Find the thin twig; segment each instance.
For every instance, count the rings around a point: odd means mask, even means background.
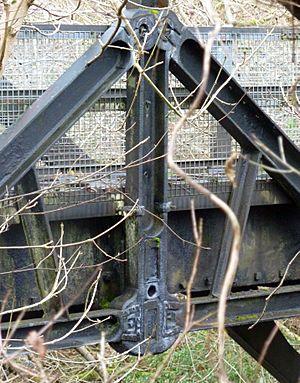
[[[121,5],[118,9],[117,14],[117,18],[118,18],[116,27],[107,41],[101,48],[102,48],[100,54],[95,57],[87,63],[87,66],[91,65],[93,63],[102,56],[105,51],[112,42],[115,37],[117,34],[121,26],[122,22],[122,20],[123,10],[128,2],[128,0],[123,0],[122,4]]]

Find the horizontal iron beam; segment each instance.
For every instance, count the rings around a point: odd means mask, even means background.
[[[270,32],[270,27],[221,27],[220,34],[224,33],[229,34],[237,35],[254,34],[266,34]],[[59,31],[64,32],[96,32],[103,33],[110,27],[107,25],[77,25],[63,24],[59,26]],[[275,27],[271,30],[273,34],[278,34],[282,35],[282,39],[296,39],[298,34],[300,33],[300,28],[294,27]],[[20,31],[25,31],[34,32],[38,33],[39,30],[44,32],[48,31],[52,32],[55,30],[55,26],[51,24],[37,24],[28,25],[24,25]],[[208,33],[213,31],[214,27],[188,27],[191,31],[199,33]],[[56,33],[52,37],[57,38]]]
[[[274,288],[265,289],[265,291],[261,290],[254,291],[252,290],[231,294],[227,301],[226,318],[226,326],[231,326],[248,325],[253,324],[257,320],[264,321],[280,319],[300,315],[300,285],[282,287],[269,301],[262,318],[260,317],[264,309],[265,299]],[[194,309],[194,321],[197,323],[193,329],[207,329],[217,327],[217,314],[218,298],[208,297],[191,298],[191,303]],[[180,321],[180,325],[184,323],[186,313],[182,313]]]
[[[40,97],[45,93],[46,89],[19,89],[13,88],[11,89],[0,89],[0,104],[2,103],[5,105],[18,105],[23,104],[27,105],[34,101]],[[117,88],[113,88],[108,91],[104,92],[99,99],[98,102],[105,102],[109,101],[114,102],[115,100],[120,101],[126,101],[126,89]],[[125,111],[125,105],[124,108]]]
[[[266,291],[237,293],[235,297],[231,296],[227,303],[226,326],[234,326],[249,325],[255,322],[260,315],[264,307],[265,299],[270,293]],[[300,291],[299,286],[294,286],[282,287],[281,291],[275,294],[270,301],[265,312],[262,322],[300,315]],[[193,330],[197,330],[213,328],[217,327],[217,311],[218,299],[210,297],[192,298],[191,303],[194,309],[194,325]],[[60,342],[53,344],[50,348],[76,347],[80,345],[99,342],[100,334],[98,325],[94,327],[88,326],[89,321],[83,321],[79,329],[86,327],[86,331],[82,330],[78,332],[71,333],[68,338]],[[10,346],[21,347],[28,332],[34,329],[38,331],[46,325],[48,321],[41,318],[21,320],[14,337],[15,341]],[[122,320],[122,311],[117,309],[104,309],[89,312],[89,318],[108,320],[107,324],[109,333],[107,341],[115,342],[120,340],[120,332],[109,331],[110,321],[111,318],[115,323]],[[51,332],[46,341],[55,339],[68,332],[83,314],[81,312],[76,314],[70,314],[70,318],[61,318],[54,324]],[[185,319],[185,301],[181,301],[180,308],[176,315],[176,323],[183,328]],[[5,339],[6,332],[10,327],[11,323],[4,322],[2,326],[2,335]],[[103,325],[105,330],[106,323],[104,320]]]
[[[109,27],[109,25],[78,25],[62,24],[61,26],[60,24],[58,31],[61,32],[93,32],[104,33]],[[43,24],[35,23],[31,25],[24,25],[21,29],[21,31],[36,32],[42,31],[45,32],[49,31],[50,32],[57,31],[57,27],[52,24]],[[47,37],[47,38],[52,36],[56,38],[57,38],[57,33],[52,34],[54,35],[48,36]]]
[[[58,221],[74,219],[81,219],[97,217],[105,217],[114,216],[120,212],[123,202],[119,200],[114,200],[115,195],[112,191],[111,196],[106,194],[92,193],[87,197],[78,187],[78,190],[54,192],[57,202],[46,205],[46,212],[50,221]],[[276,183],[272,182],[264,183],[268,187],[263,189],[261,181],[256,183],[256,189],[253,193],[251,204],[252,206],[281,205],[290,204],[291,202],[286,196],[281,189],[279,189]],[[181,211],[190,211],[190,201],[193,197],[195,209],[212,209],[216,207],[202,195],[184,195],[180,196],[171,196],[172,204],[170,208],[172,212]],[[228,190],[220,192],[217,194],[223,201],[228,201],[230,194],[230,186],[228,183]],[[204,186],[211,187],[214,185],[208,184]],[[73,203],[70,201],[77,201]]]
[[[6,86],[1,89],[1,80],[0,82],[0,104],[9,105],[18,105],[23,104],[27,105],[41,96],[47,89],[28,89],[6,88]],[[283,94],[287,94],[289,87],[285,86],[281,87],[277,86],[252,86],[250,87],[245,87],[246,91],[253,94],[252,97],[256,98],[255,93],[259,96],[263,95],[264,99],[262,101],[269,100],[266,95],[269,94],[270,98],[276,96],[281,99]],[[127,98],[127,93],[126,89],[120,88],[113,88],[108,91],[103,93],[97,102],[114,102],[116,101],[125,103]],[[190,96],[190,92],[186,89],[182,87],[173,87],[172,92],[176,98],[180,102],[185,100],[185,104],[190,104],[194,98]],[[174,101],[174,96],[169,93],[169,99]],[[297,88],[297,94],[300,94],[300,85]],[[273,107],[276,107],[275,102]]]
[[[108,193],[104,190],[99,192],[91,190],[89,193],[84,186],[64,189],[57,185],[50,194],[51,197],[45,196],[46,200],[45,209],[50,221],[57,221],[73,219],[81,219],[97,217],[105,217],[114,216],[120,212],[120,207],[122,208],[123,202],[119,198],[115,199],[118,194],[118,189],[114,192],[113,187]],[[266,181],[257,181],[251,202],[251,206],[282,205],[290,204],[291,201],[278,185],[277,183],[268,180]],[[213,209],[216,207],[203,195],[196,195],[191,189],[188,195],[187,193],[180,195],[179,191],[175,190],[169,189],[169,197],[172,202],[170,206],[170,211],[190,211],[190,201],[193,197],[195,209]],[[216,194],[224,201],[228,201],[231,193],[231,188],[229,182],[222,184],[222,190]],[[213,188],[215,184],[209,183],[203,183],[206,188]],[[5,212],[5,207],[2,211]]]
[[[106,335],[106,342],[119,340],[120,335],[118,331],[114,331],[114,327],[121,319],[122,311],[113,309],[102,309],[89,312],[89,319],[81,320],[82,313],[76,314],[70,314],[69,318],[62,317],[55,321],[51,327],[51,330],[46,332],[45,341],[50,343],[47,347],[48,349],[67,348],[71,348],[91,344],[99,343],[101,336],[101,330],[107,330]],[[43,330],[49,323],[49,319],[38,318],[26,319],[19,323],[14,335],[13,339],[8,338],[8,353],[13,352],[25,346],[24,341],[27,337],[29,332],[34,330],[38,332]],[[2,339],[9,337],[10,327],[12,322],[8,323],[3,323],[2,328]],[[82,320],[76,331],[71,330],[77,323]],[[91,319],[95,319],[95,325],[91,326]],[[67,337],[64,336],[69,333]],[[62,339],[59,341],[55,340]]]
[[[55,141],[83,115],[86,110],[107,90],[132,66],[132,52],[127,49],[120,49],[116,47],[129,48],[128,42],[129,38],[122,27],[114,40],[115,47],[111,47],[103,51],[100,42],[95,43],[24,113],[12,128],[6,130],[0,137],[0,196],[24,175]],[[114,31],[114,26],[103,35],[102,43],[108,40]]]

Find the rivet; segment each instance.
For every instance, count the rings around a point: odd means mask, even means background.
[[[262,276],[262,273],[260,272],[255,272],[254,275],[254,280],[257,281],[261,280]]]

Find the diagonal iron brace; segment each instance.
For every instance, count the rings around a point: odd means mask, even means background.
[[[13,127],[6,130],[0,137],[0,195],[4,194],[6,190],[11,188],[34,164],[46,151],[49,147],[65,133],[105,91],[109,89],[132,65],[134,55],[130,49],[130,38],[123,26],[118,31],[111,45],[103,51],[100,42],[96,42],[23,114]],[[102,44],[108,41],[115,28],[111,26],[102,37]]]
[[[204,91],[204,99],[199,107],[203,106],[204,101],[208,105],[207,110],[229,133],[243,148],[256,149],[262,154],[262,162],[271,168],[267,171],[287,192],[299,205],[300,201],[300,154],[299,150],[289,137],[269,118],[248,95],[246,91],[241,87],[215,58],[211,55],[209,75],[207,79],[207,85]],[[169,29],[168,40],[174,48],[170,63],[170,70],[187,89],[191,92],[195,91],[203,79],[203,62],[205,54],[205,46],[200,42],[196,33],[190,29],[183,26],[173,13],[169,20]]]

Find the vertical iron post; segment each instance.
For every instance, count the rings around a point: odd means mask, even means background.
[[[129,287],[119,302],[123,310],[122,332],[121,342],[113,346],[118,350],[131,349],[133,353],[146,352],[161,352],[169,348],[176,338],[178,331],[175,321],[175,312],[177,308],[177,302],[172,300],[168,294],[166,277],[167,273],[167,248],[168,234],[165,226],[168,214],[168,177],[166,157],[167,149],[167,107],[163,98],[168,96],[168,83],[169,55],[166,51],[150,47],[134,68],[128,73],[127,86],[127,107],[128,113],[126,125],[126,163],[127,167],[126,190],[128,210],[136,203],[137,207],[133,215],[126,220],[127,268],[127,278]],[[147,27],[146,18],[144,18],[143,25],[139,30],[141,40]],[[160,89],[160,95],[154,88]],[[143,73],[147,75],[147,81]]]

